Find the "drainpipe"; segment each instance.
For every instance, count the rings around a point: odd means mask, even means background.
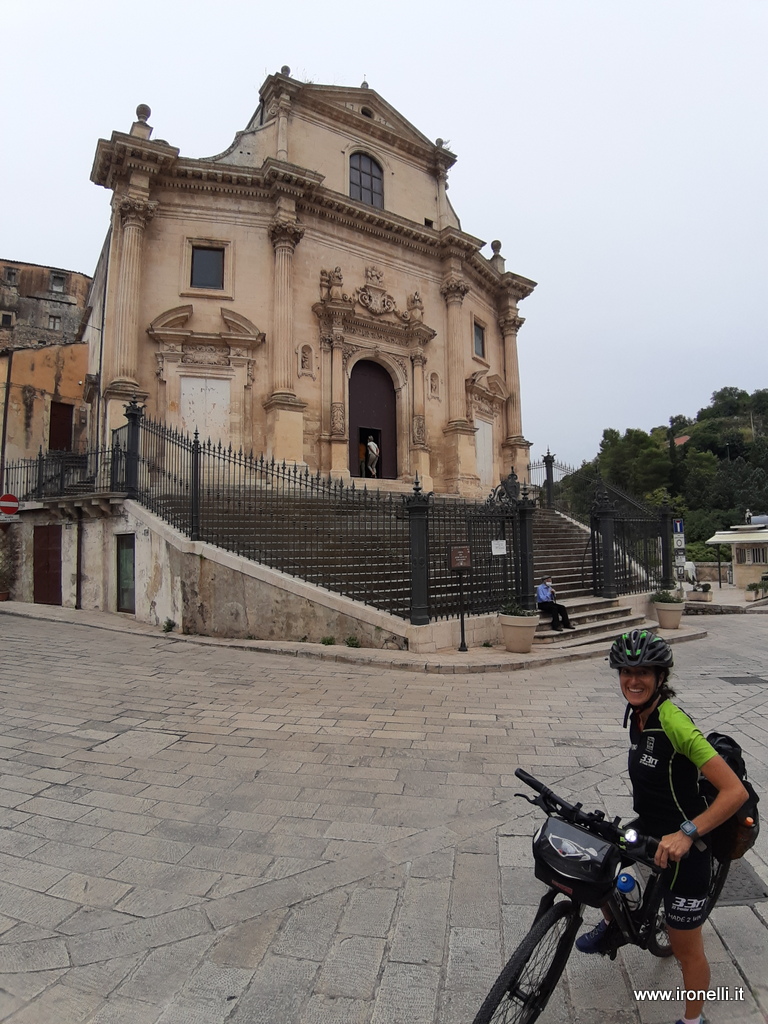
[[[76,599],[75,606],[76,610],[82,610],[82,570],[83,548],[83,510],[79,505],[76,509],[77,517],[76,550]]]
[[[0,442],[0,491],[5,492],[5,473],[7,429],[13,355],[13,349],[9,347],[6,351],[8,362],[5,386],[3,416],[2,423],[2,436]]]

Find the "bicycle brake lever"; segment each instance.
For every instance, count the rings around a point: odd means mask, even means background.
[[[540,806],[538,798],[529,796],[528,794],[522,793],[516,793],[513,795],[524,799],[528,802],[535,806]]]

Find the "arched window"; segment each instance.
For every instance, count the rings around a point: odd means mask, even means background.
[[[353,153],[350,159],[350,197],[372,206],[380,209],[384,209],[383,192],[383,174],[381,166],[371,157],[364,153]]]

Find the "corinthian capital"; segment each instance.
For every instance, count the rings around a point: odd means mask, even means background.
[[[447,303],[455,302],[462,303],[465,296],[469,292],[469,287],[464,280],[456,276],[451,276],[444,281],[440,290],[441,294]]]
[[[144,227],[147,221],[153,217],[158,205],[157,201],[149,201],[139,197],[125,196],[118,200],[117,207],[124,225]]]
[[[268,229],[270,238],[274,248],[289,248],[292,252],[300,241],[304,234],[304,229],[295,221],[278,217],[273,220]]]
[[[509,315],[499,317],[498,321],[501,332],[505,337],[510,334],[516,334],[525,322],[525,318]]]

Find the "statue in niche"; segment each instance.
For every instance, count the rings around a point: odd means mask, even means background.
[[[433,372],[430,376],[430,395],[435,398],[439,397],[439,377],[437,373]]]
[[[312,357],[311,347],[308,345],[303,345],[301,351],[301,369],[304,371],[311,371],[312,367],[311,362],[312,362],[311,355]]]
[[[333,301],[342,301],[342,295],[343,275],[340,267],[338,265],[333,271],[329,272],[328,278],[329,278],[330,299]]]

